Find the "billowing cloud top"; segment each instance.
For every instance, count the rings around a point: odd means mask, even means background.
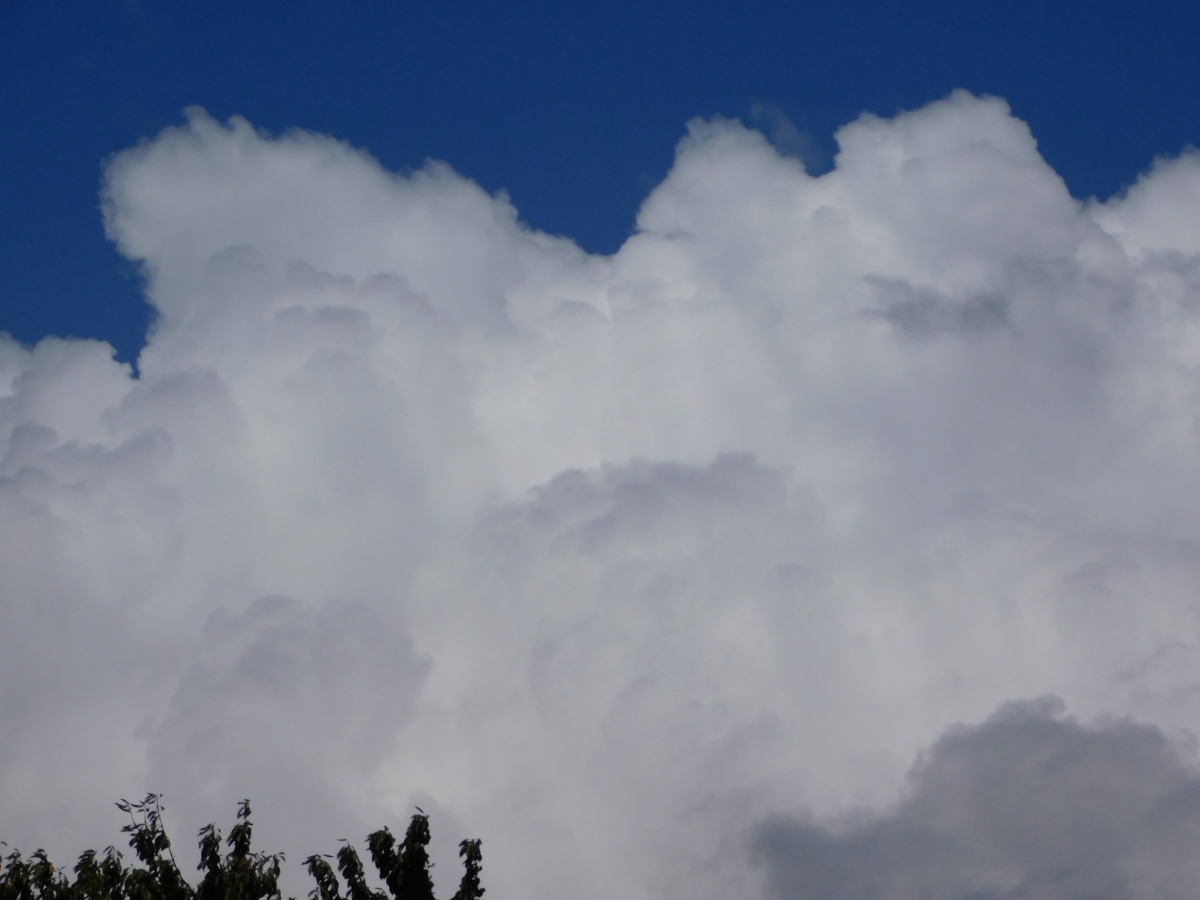
[[[1188,735],[1200,722],[1200,461],[1196,417],[1200,379],[1200,155],[1160,161],[1122,196],[1105,203],[1075,201],[1002,101],[960,94],[888,121],[868,115],[841,129],[835,169],[817,178],[736,121],[692,122],[668,178],[644,202],[634,235],[610,258],[524,226],[506,197],[492,197],[441,163],[398,176],[340,141],[299,131],[276,139],[202,113],[110,162],[104,193],[105,225],[124,255],[141,262],[158,319],[134,379],[106,345],[86,341],[0,342],[0,823],[9,844],[77,850],[114,840],[113,798],[161,790],[179,836],[253,797],[263,846],[299,858],[407,815],[415,801],[433,814],[440,889],[452,882],[457,838],[484,838],[485,882],[497,897],[853,897],[875,889],[893,896],[1185,897],[1200,885],[1200,822]],[[1120,853],[1090,856],[1062,831],[1087,826]],[[1029,851],[995,843],[1020,830],[1058,836]],[[1047,706],[997,706],[1053,693],[1085,724]],[[1059,796],[989,812],[974,798]]]

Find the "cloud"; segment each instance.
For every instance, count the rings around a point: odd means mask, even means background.
[[[429,661],[418,656],[402,628],[365,604],[334,601],[314,611],[287,597],[265,597],[251,603],[242,615],[219,611],[203,624],[198,659],[184,672],[161,716],[145,725],[149,782],[177,785],[173,800],[187,807],[224,802],[242,786],[254,786],[282,806],[265,812],[284,821],[278,839],[290,843],[313,838],[309,818],[356,833],[364,828],[363,811],[347,807],[344,796],[330,790],[330,775],[351,781],[379,767],[398,731],[414,716],[417,697],[429,669]]]
[[[1124,898],[1193,895],[1200,884],[1200,774],[1183,762],[1161,730],[1121,720],[1086,726],[1061,716],[1061,703],[1053,699],[1007,705],[978,727],[950,729],[919,762],[910,775],[909,794],[888,813],[833,827],[801,819],[781,819],[760,828],[754,846],[770,872],[768,896],[783,898],[908,897],[936,898],[1083,897]]]
[[[801,161],[808,172],[813,173],[827,170],[831,161],[815,144],[812,135],[800,130],[785,112],[773,104],[756,101],[751,105],[750,121],[763,131],[777,151],[784,155],[795,157]]]
[[[897,808],[911,759],[951,723],[978,721],[1011,699],[1056,693],[1077,716],[1131,716],[1170,735],[1195,729],[1200,712],[1200,496],[1196,439],[1200,225],[1185,212],[1200,179],[1193,152],[1155,164],[1126,194],[1103,203],[1073,199],[1003,101],[960,93],[890,120],[867,115],[841,129],[835,167],[816,178],[737,121],[690,122],[671,172],[642,205],[635,234],[610,258],[525,227],[512,207],[439,162],[400,176],[338,140],[306,132],[267,136],[239,118],[222,125],[202,113],[111,160],[104,189],[105,226],[123,253],[143,266],[157,321],[134,375],[96,341],[0,342],[0,829],[10,844],[69,853],[114,840],[113,799],[161,790],[177,837],[254,799],[258,840],[297,859],[383,824],[402,825],[414,802],[434,813],[438,884],[454,882],[456,840],[483,837],[488,889],[510,896],[749,896],[762,886],[743,849],[764,820],[803,807],[820,822],[854,808]]]

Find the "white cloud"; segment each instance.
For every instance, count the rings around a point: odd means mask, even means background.
[[[97,342],[0,343],[0,825],[9,843],[74,851],[114,840],[113,798],[163,790],[177,838],[252,797],[262,845],[299,859],[388,821],[401,826],[414,801],[432,812],[442,891],[456,879],[453,846],[462,836],[484,837],[485,884],[499,896],[728,896],[757,890],[747,842],[767,817],[807,810],[819,817],[896,800],[913,757],[953,723],[980,721],[1004,701],[1055,692],[1081,715],[1135,715],[1177,737],[1200,722],[1200,493],[1195,412],[1200,351],[1200,222],[1187,213],[1200,184],[1194,154],[1157,164],[1125,195],[1104,203],[1074,201],[1002,101],[960,94],[889,121],[867,116],[841,129],[835,169],[817,178],[736,121],[692,122],[671,174],[644,203],[635,235],[610,258],[521,226],[512,207],[440,164],[400,177],[334,139],[298,132],[275,139],[192,110],[187,123],[113,159],[104,192],[107,229],[125,254],[144,263],[159,320],[134,378]]]

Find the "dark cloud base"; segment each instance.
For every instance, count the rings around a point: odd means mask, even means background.
[[[918,762],[910,776],[909,795],[889,812],[831,824],[800,818],[780,818],[760,826],[753,840],[753,855],[767,868],[769,896],[778,900],[1008,900],[1123,900],[1194,897],[1200,888],[1200,776],[1158,728],[1129,721],[1111,721],[1085,725],[1063,715],[1062,702],[1051,698],[1008,704],[979,726],[951,728]]]

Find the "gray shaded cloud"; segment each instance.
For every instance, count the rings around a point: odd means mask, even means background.
[[[990,330],[1008,326],[1010,297],[1003,295],[968,297],[961,301],[933,290],[920,290],[903,281],[869,278],[865,281],[876,290],[877,315],[892,324],[901,332],[915,338],[928,338],[940,333],[980,335]]]
[[[780,154],[798,158],[804,165],[807,172],[815,174],[828,170],[831,161],[828,155],[818,147],[811,134],[798,128],[789,116],[780,108],[773,104],[755,100],[750,107],[750,122],[762,130]]]
[[[1047,699],[1007,704],[979,726],[952,728],[920,759],[910,775],[905,798],[885,814],[862,813],[839,825],[785,817],[760,826],[753,840],[754,854],[766,866],[769,897],[834,899],[878,897],[947,900],[1021,898],[1121,900],[1190,897],[1200,888],[1200,774],[1158,728],[1121,719],[1084,725],[1064,716],[1061,701]]]
[[[401,727],[414,715],[417,696],[431,664],[416,653],[401,624],[361,603],[332,602],[315,611],[285,597],[265,597],[251,603],[243,613],[215,612],[200,633],[199,659],[184,672],[160,722],[152,726],[148,752],[155,779],[180,785],[191,779],[193,790],[225,797],[236,784],[257,783],[281,795],[289,784],[318,784],[325,768],[343,766],[364,770],[378,764]],[[292,747],[281,756],[274,735],[285,729]],[[186,776],[170,771],[178,766]]]
[[[366,779],[387,758],[412,717],[431,662],[418,654],[394,612],[376,610],[361,602],[333,601],[315,610],[287,597],[271,596],[252,601],[243,612],[215,611],[203,625],[193,661],[182,673],[160,716],[149,717],[140,729],[146,738],[147,782],[170,787],[170,808],[204,813],[222,823],[229,822],[228,798],[241,792],[258,797],[258,821],[268,839],[297,853],[326,852],[345,836],[358,837],[379,826],[382,813],[375,804],[349,803],[344,793],[331,788],[331,775]],[[307,889],[294,870],[285,881],[296,895]],[[194,850],[183,841],[179,856],[191,864]]]

